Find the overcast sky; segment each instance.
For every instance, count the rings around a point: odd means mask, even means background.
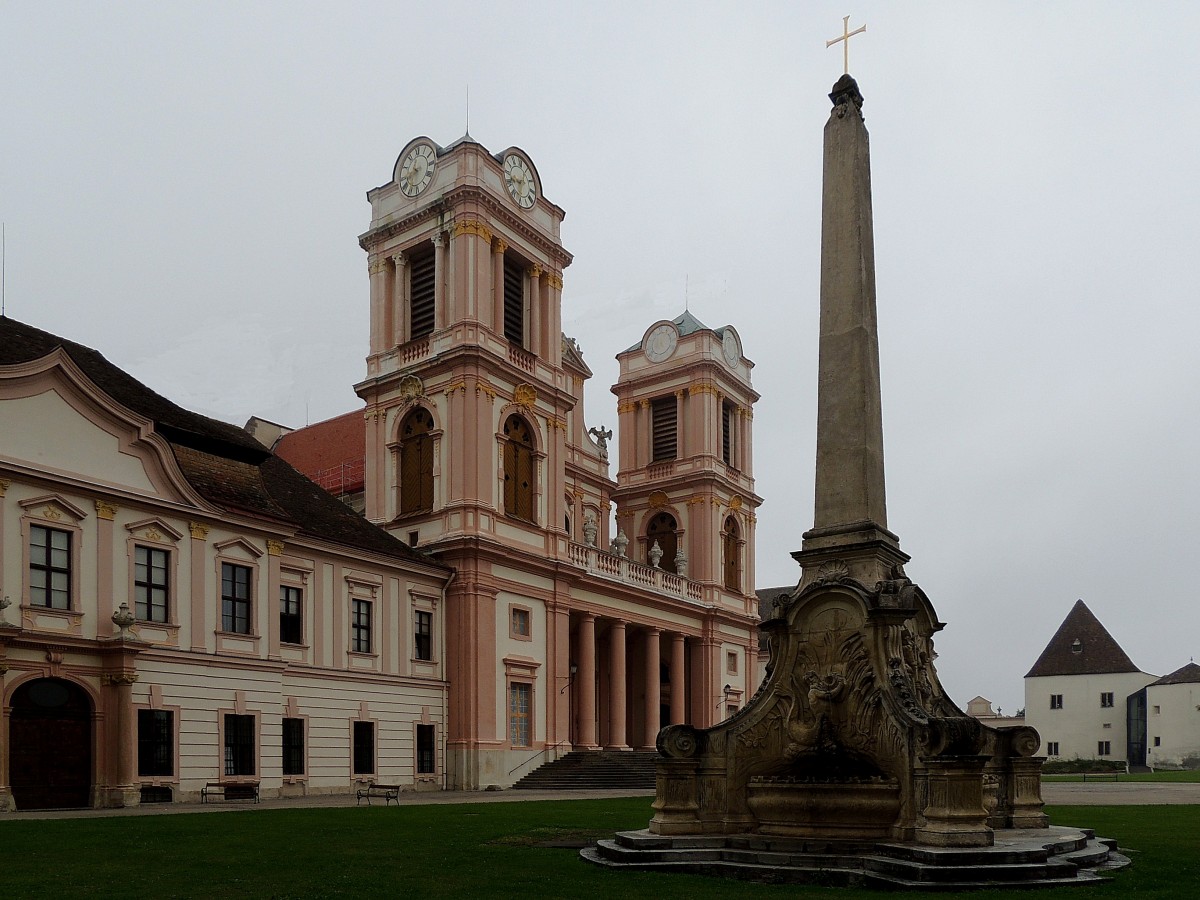
[[[869,30],[852,40],[850,66],[862,89],[871,137],[889,521],[912,559],[907,572],[926,590],[947,627],[937,640],[941,678],[959,705],[981,693],[1010,712],[1023,704],[1022,678],[1077,598],[1083,598],[1143,670],[1163,675],[1200,650],[1196,565],[1200,388],[1196,351],[1200,130],[1200,4],[772,2],[440,3],[1,3],[0,14],[0,217],[7,225],[7,314],[91,346],[180,404],[240,424],[253,414],[296,426],[355,408],[368,340],[368,270],[356,238],[370,222],[365,192],[389,179],[399,149],[418,134],[447,145],[465,132],[468,85],[471,135],[494,152],[517,144],[536,162],[547,198],[567,210],[562,239],[576,259],[565,274],[563,322],[596,374],[587,392],[587,424],[614,426],[615,354],[685,304],[709,327],[735,324],[756,367],[755,466],[760,495],[757,586],[794,584],[800,572],[789,556],[812,521],[822,131],[843,53],[825,48],[846,15]]]

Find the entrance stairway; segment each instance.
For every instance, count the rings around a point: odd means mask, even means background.
[[[659,758],[657,751],[595,751],[575,750],[528,773],[513,785],[513,789],[562,790],[627,790],[645,790],[652,793],[655,789],[655,760]]]

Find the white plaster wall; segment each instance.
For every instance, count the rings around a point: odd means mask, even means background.
[[[1153,767],[1182,768],[1187,758],[1200,758],[1200,683],[1150,686],[1147,690],[1147,763]],[[1154,746],[1155,737],[1160,738],[1160,746]]]
[[[1057,741],[1059,745],[1058,759],[1089,758],[1098,758],[1098,741],[1110,740],[1112,753],[1105,759],[1123,761],[1127,758],[1126,703],[1128,696],[1155,680],[1154,676],[1139,672],[1130,673],[1033,677],[1025,679],[1025,722],[1038,730],[1042,741],[1040,753],[1046,754],[1047,743]],[[1114,705],[1109,709],[1100,706],[1102,692],[1114,693]],[[1050,709],[1050,696],[1059,693],[1063,696],[1063,709]]]

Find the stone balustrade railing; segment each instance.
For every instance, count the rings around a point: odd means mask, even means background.
[[[569,543],[569,558],[573,564],[595,575],[682,598],[695,603],[703,602],[703,589],[701,585],[656,567],[644,565],[595,547],[574,543]]]

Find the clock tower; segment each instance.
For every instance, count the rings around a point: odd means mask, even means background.
[[[754,603],[754,532],[760,499],[754,492],[752,461],[752,405],[760,398],[750,385],[751,361],[743,356],[740,338],[731,325],[712,330],[687,311],[673,320],[653,323],[641,341],[619,355],[620,376],[616,387],[620,432],[618,486],[615,495],[618,528],[628,537],[630,556],[705,585],[725,605],[749,611]]]

